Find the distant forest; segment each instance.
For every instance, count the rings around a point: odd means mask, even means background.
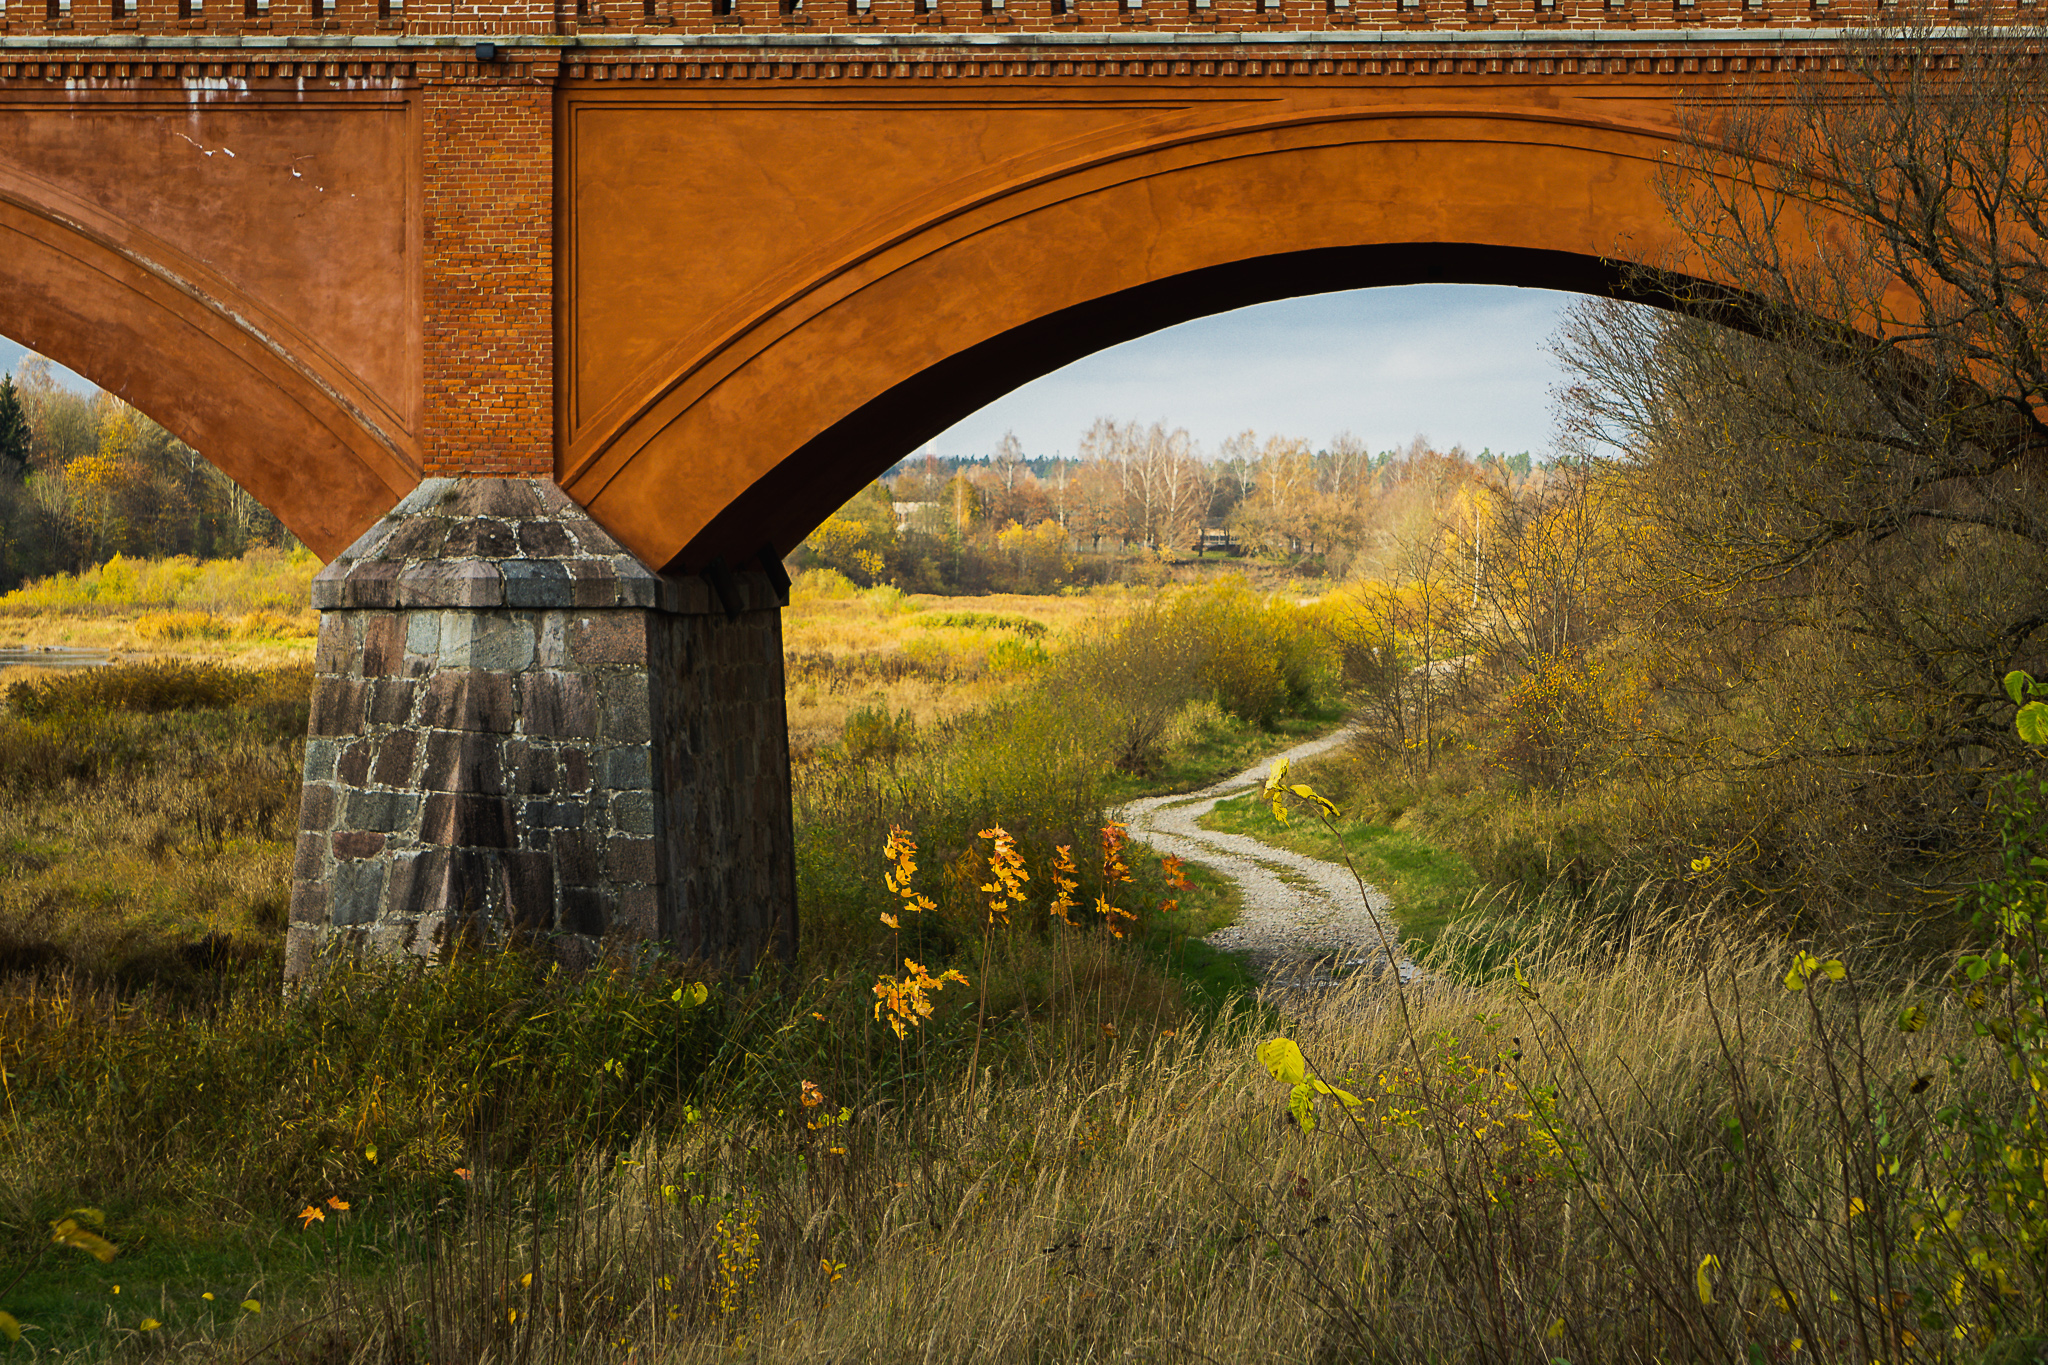
[[[255,546],[297,544],[275,516],[196,452],[145,415],[104,390],[86,396],[58,384],[50,361],[31,355],[0,380],[0,592],[52,573],[81,571],[116,556],[234,557]]]
[[[1100,419],[1083,435],[1076,459],[1029,457],[1011,434],[987,457],[915,457],[901,462],[815,531],[803,552],[812,564],[841,572],[860,587],[885,582],[922,592],[1045,592],[1068,586],[1138,577],[1160,562],[1197,557],[1207,530],[1211,553],[1253,556],[1305,576],[1349,576],[1374,571],[1416,520],[1434,521],[1460,490],[1485,486],[1505,492],[1536,491],[1549,475],[1530,455],[1441,450],[1419,437],[1404,449],[1373,452],[1347,432],[1320,448],[1303,439],[1242,432],[1208,455],[1182,429]]]

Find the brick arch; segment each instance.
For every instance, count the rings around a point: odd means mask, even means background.
[[[1675,146],[1672,128],[1541,111],[1380,107],[1256,120],[1099,153],[953,203],[921,205],[921,217],[847,244],[829,267],[760,292],[725,319],[716,341],[668,353],[622,398],[564,441],[559,468],[564,487],[651,563],[694,572],[716,557],[743,562],[765,543],[785,552],[852,492],[907,450],[993,398],[1090,352],[1174,323],[1276,298],[1378,284],[1467,281],[1617,293],[1628,265],[1663,266],[1682,251],[1656,193],[1658,161]]]
[[[91,203],[0,164],[0,297],[6,300],[6,329],[13,339],[83,375],[157,420],[251,492],[318,553],[331,556],[418,482],[419,463],[410,439],[345,369],[322,359],[318,344],[200,262],[103,212]]]

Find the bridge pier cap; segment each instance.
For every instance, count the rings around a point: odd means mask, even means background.
[[[777,562],[695,579],[651,573],[547,479],[427,479],[314,580],[314,605],[322,611],[285,974],[298,979],[328,954],[434,955],[455,936],[499,942],[515,934],[546,942],[564,964],[581,967],[626,944],[737,971],[795,951],[795,890],[780,622],[787,585]]]

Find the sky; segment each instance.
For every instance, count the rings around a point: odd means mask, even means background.
[[[1562,375],[1544,347],[1572,296],[1552,291],[1469,285],[1418,285],[1338,292],[1264,304],[1184,323],[1095,354],[1022,387],[953,426],[934,441],[938,455],[984,455],[1013,429],[1029,455],[1073,454],[1081,434],[1098,416],[1182,426],[1209,452],[1242,429],[1301,437],[1320,445],[1347,428],[1372,450],[1395,449],[1424,434],[1440,447],[1544,454],[1551,441],[1550,392]]]
[[[1305,438],[1319,445],[1347,429],[1374,451],[1401,447],[1420,434],[1442,447],[1544,454],[1551,439],[1549,392],[1560,379],[1555,363],[1543,348],[1570,296],[1550,291],[1467,285],[1419,285],[1331,293],[1259,305],[1175,326],[1092,355],[1026,385],[951,427],[933,443],[940,455],[987,455],[1013,429],[1029,455],[1074,454],[1081,433],[1099,416],[1183,426],[1208,452],[1242,429]],[[23,349],[0,335],[0,370],[13,370]],[[87,382],[62,370],[81,389]]]
[[[12,373],[24,354],[26,348],[0,335],[0,372]],[[88,392],[94,388],[89,382],[60,365],[55,371],[58,381],[77,390]]]

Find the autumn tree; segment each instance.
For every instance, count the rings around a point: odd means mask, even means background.
[[[1713,290],[1663,281],[1690,317],[1592,301],[1575,307],[1557,349],[1574,378],[1562,398],[1569,436],[1613,460],[1643,516],[1638,551],[1644,638],[1688,643],[1665,658],[1667,694],[1691,698],[1692,743],[1707,743],[1747,804],[1741,855],[1751,882],[1805,880],[1817,899],[1879,881],[1907,904],[1974,876],[1984,782],[2026,759],[2012,734],[2001,674],[2048,664],[2048,255],[2048,83],[2038,26],[2002,23],[1970,32],[1912,24],[1851,43],[1843,71],[1817,73],[1776,102],[1719,103],[1698,112],[1665,194],[1688,245],[1674,276],[1724,282]]]

